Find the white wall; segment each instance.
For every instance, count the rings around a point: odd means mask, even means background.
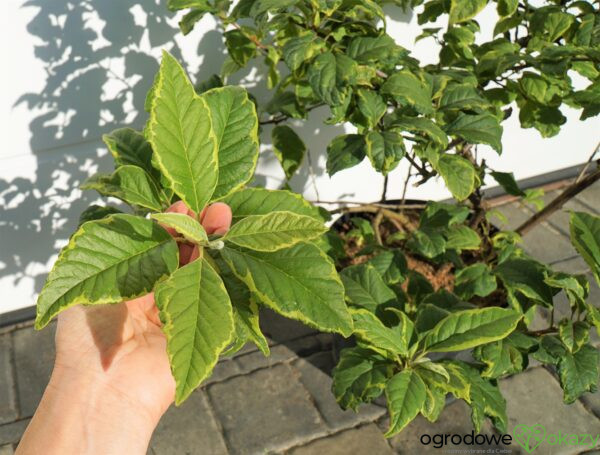
[[[205,17],[193,33],[184,38],[178,33],[177,20],[166,12],[165,2],[154,0],[4,0],[0,17],[0,40],[3,44],[3,63],[0,75],[0,121],[2,137],[0,158],[0,313],[32,305],[57,254],[72,231],[80,212],[98,198],[91,192],[83,193],[76,188],[90,173],[111,168],[111,162],[100,140],[101,134],[119,126],[129,125],[139,128],[144,124],[143,100],[157,66],[156,59],[164,47],[184,59],[193,79],[203,79],[219,71],[224,55],[224,45],[211,17]],[[482,147],[479,151],[488,157],[488,163],[522,178],[573,165],[585,160],[598,139],[598,121],[577,122],[577,113],[567,112],[571,122],[558,137],[543,141],[534,130],[521,130],[515,117],[506,122],[502,158]],[[366,201],[379,199],[382,180],[366,162],[329,179],[324,170],[325,160],[324,149],[331,139],[345,130],[341,126],[323,128],[321,121],[328,111],[324,108],[312,113],[308,121],[293,123],[310,148],[320,200],[347,199]],[[429,39],[413,45],[417,30],[415,19],[390,9],[394,18],[387,27],[399,44],[414,50],[419,57],[431,61],[435,60],[436,50]],[[256,182],[272,187],[280,186],[283,175],[268,148],[269,131],[267,127]],[[448,196],[439,182],[432,181],[418,188],[410,188],[408,196],[415,198],[444,198]],[[231,83],[243,82],[262,100],[266,94],[264,81],[256,80],[254,69],[232,78]],[[290,182],[295,189],[314,200],[316,192],[306,166]],[[390,197],[399,196],[406,167],[402,166],[392,174]],[[484,12],[484,25],[494,19],[492,10]]]

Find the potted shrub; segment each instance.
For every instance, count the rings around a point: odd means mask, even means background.
[[[171,10],[188,9],[180,24],[185,34],[208,12],[220,20],[229,55],[221,72],[193,89],[179,65],[166,53],[147,101],[150,119],[143,134],[121,129],[105,138],[118,166],[113,174],[92,179],[86,186],[133,204],[138,215],[113,214],[114,209],[94,207],[84,214],[85,221],[61,254],[38,301],[38,328],[68,305],[118,302],[155,289],[180,402],[208,375],[220,355],[253,340],[266,354],[268,347],[258,327],[258,303],[326,331],[355,336],[356,346],[342,350],[334,375],[333,392],[343,408],[354,408],[385,393],[390,415],[389,437],[399,432],[420,413],[434,422],[443,410],[447,393],[468,402],[476,431],[488,416],[501,432],[507,429],[505,402],[497,386],[497,378],[524,370],[530,357],[556,368],[568,403],[598,386],[598,351],[589,342],[590,330],[600,330],[600,309],[588,300],[589,284],[585,276],[557,272],[530,257],[519,246],[520,236],[600,177],[600,169],[591,170],[516,231],[505,231],[491,223],[492,210],[481,191],[486,177],[492,177],[508,194],[533,199],[540,194],[521,190],[511,173],[491,169],[474,151],[482,143],[501,153],[502,121],[517,113],[523,128],[535,128],[545,137],[557,134],[566,120],[559,107],[565,104],[582,110],[582,119],[600,113],[600,14],[597,5],[586,2],[548,2],[540,6],[511,0],[494,1],[499,16],[490,41],[477,43],[477,14],[489,3],[485,0],[375,1],[331,0],[240,0],[233,9],[230,1],[168,1]],[[271,133],[274,151],[288,179],[298,170],[307,148],[286,121],[305,118],[312,109],[326,105],[331,109],[327,124],[352,123],[357,132],[336,137],[327,147],[327,171],[331,176],[368,158],[376,170],[386,176],[381,201],[333,210],[346,214],[335,230],[324,231],[325,214],[292,192],[245,188],[256,164],[258,124],[276,124]],[[440,46],[439,63],[424,66],[385,32],[384,2],[407,8],[422,5],[419,15],[423,39],[435,40]],[[387,174],[406,159],[419,183],[441,176],[456,203],[387,201]],[[194,219],[159,213],[179,198],[198,214],[209,201],[224,201],[232,207],[235,222],[227,235],[208,237]],[[263,58],[272,99],[257,114],[243,89],[222,85],[225,79],[257,57]],[[572,242],[600,281],[600,218],[584,213],[571,213]],[[178,348],[194,341],[176,328],[190,319],[212,341],[205,358],[177,356]],[[90,239],[109,238],[122,242],[125,253],[118,264],[92,255]],[[133,266],[143,279],[123,281],[123,275],[110,275],[114,286],[100,288],[88,279],[97,265],[114,271]],[[202,258],[177,269],[176,241],[199,245]],[[562,291],[572,307],[571,315],[554,317],[554,297]],[[533,330],[530,324],[540,307],[553,314],[548,328]],[[205,307],[220,313],[219,323],[199,318]],[[569,75],[576,73],[587,80],[584,89],[575,88]],[[445,354],[463,351],[470,353],[468,362]],[[180,284],[183,280],[197,283],[193,295]],[[189,377],[182,373],[192,363],[200,373]],[[192,313],[183,311],[182,299],[193,300]],[[210,299],[201,293],[205,286],[215,289]],[[134,264],[123,261],[132,254],[140,255]],[[174,240],[163,227],[173,228],[178,234]]]

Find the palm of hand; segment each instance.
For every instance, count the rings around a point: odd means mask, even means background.
[[[84,307],[79,305],[71,308],[59,315],[56,337],[57,354],[56,359],[57,367],[73,370],[92,381],[101,381],[124,400],[145,409],[151,418],[158,420],[174,400],[175,383],[171,374],[166,349],[166,339],[160,328],[160,322],[152,293],[142,297],[113,305],[105,305]],[[224,204],[214,204],[204,211],[201,220],[208,233],[224,233],[231,223],[231,210]],[[180,264],[184,265],[198,256],[197,246],[180,245]],[[167,211],[191,214],[182,203],[178,202]]]

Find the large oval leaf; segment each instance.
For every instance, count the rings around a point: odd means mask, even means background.
[[[204,99],[197,96],[183,69],[175,59],[165,50],[156,82],[148,130],[149,139],[153,147],[155,160],[175,193],[193,210],[199,213],[210,200],[217,184],[218,174],[218,156],[217,139],[212,127],[211,113]]]
[[[374,347],[376,350],[383,349],[397,355],[407,356],[408,352],[408,342],[412,334],[412,327],[407,324],[401,324],[391,328],[386,326],[370,311],[363,309],[351,309],[350,312],[352,316],[354,325],[354,334],[361,339]]]
[[[249,215],[232,226],[223,239],[240,246],[259,251],[273,251],[292,246],[301,241],[309,241],[324,233],[327,229],[322,221],[309,216],[295,214],[291,212],[281,211],[263,215]]]
[[[248,97],[246,90],[240,87],[228,86],[209,90],[202,95],[211,112],[212,126],[216,136],[218,151],[218,181],[213,195],[213,199],[221,198],[243,185],[251,179],[257,163],[259,149],[258,136],[258,122],[255,105]]]
[[[490,308],[465,310],[452,313],[443,319],[430,331],[426,335],[423,340],[423,347],[426,352],[449,352],[467,349],[504,338],[512,332],[523,315],[513,310],[494,307]]]
[[[313,244],[307,243],[299,243],[293,247],[269,253],[235,249],[226,247],[220,252],[236,276],[246,284],[259,300],[284,316],[296,319],[324,331],[340,333],[348,337],[352,332],[352,320],[344,301],[344,289],[333,264],[326,254]]]
[[[182,403],[200,383],[211,374],[221,352],[230,342],[234,327],[231,302],[222,280],[206,259],[198,259],[179,269],[168,279],[158,285],[155,292],[155,299],[160,312],[160,318],[163,324],[162,329],[167,338],[167,350],[172,372],[176,382],[176,404]]]
[[[571,241],[577,250],[581,255],[589,266],[597,282],[600,284],[600,217],[581,212],[572,212],[570,218],[570,227]]]
[[[116,303],[143,295],[151,291],[155,283],[172,273],[178,266],[178,249],[175,241],[166,231],[150,220],[127,214],[116,214],[103,219],[84,223],[72,237],[69,243],[61,252],[38,298],[37,307],[36,328],[42,328],[59,312],[76,304],[97,304]]]
[[[425,384],[418,374],[410,369],[405,369],[391,378],[387,383],[385,391],[390,418],[390,426],[385,436],[390,437],[402,431],[417,415],[425,403],[426,397],[426,388]]]
[[[323,220],[323,216],[319,212],[318,208],[312,205],[299,194],[284,190],[269,190],[262,188],[245,188],[229,195],[221,200],[230,206],[233,214],[233,224],[237,223],[243,218],[250,215],[263,215],[278,211],[286,211],[298,214],[312,217],[319,220]]]

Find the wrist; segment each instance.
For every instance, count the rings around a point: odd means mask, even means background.
[[[30,427],[35,427],[35,433],[45,432],[48,436],[42,439],[44,447],[26,447],[22,453],[42,453],[119,454],[145,454],[151,436],[160,416],[154,416],[143,406],[121,391],[113,387],[102,377],[92,373],[83,374],[79,371],[74,371],[59,365],[55,365],[51,378]],[[27,442],[27,432],[23,442]]]

